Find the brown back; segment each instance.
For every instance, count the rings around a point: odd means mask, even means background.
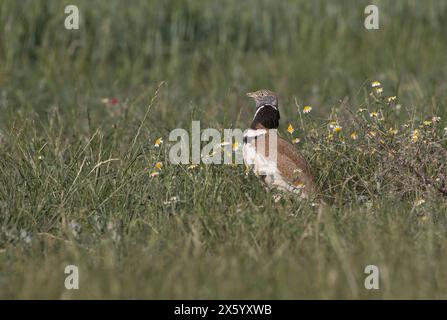
[[[277,139],[277,167],[284,179],[294,186],[305,185],[303,186],[305,193],[309,194],[315,191],[315,184],[312,172],[308,163],[302,154],[290,143],[282,138],[278,134]],[[269,132],[268,129],[264,140],[265,142],[265,155],[269,157]],[[258,129],[264,129],[261,125]]]

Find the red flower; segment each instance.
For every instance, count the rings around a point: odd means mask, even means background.
[[[114,105],[119,103],[119,100],[118,99],[113,97],[114,98],[110,98],[110,104]]]

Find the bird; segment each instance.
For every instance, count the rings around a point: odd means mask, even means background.
[[[279,126],[280,114],[277,94],[272,91],[266,89],[263,89],[245,94],[255,101],[256,108],[250,128],[245,131],[243,138],[243,155],[244,163],[257,175],[261,176],[267,185],[289,193],[297,194],[301,198],[308,198],[315,192],[315,186],[314,179],[311,168],[303,155],[290,143],[278,135],[276,130]],[[272,151],[274,151],[275,135],[276,137],[276,160]]]

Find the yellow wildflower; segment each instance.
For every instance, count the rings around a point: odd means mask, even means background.
[[[311,106],[304,106],[303,111],[303,113],[307,114],[311,112],[312,108]]]
[[[358,136],[356,132],[355,131],[351,133],[350,136],[351,139],[356,140],[358,139]]]
[[[294,134],[293,133],[295,130],[291,124],[290,123],[287,130],[290,134]]]
[[[163,142],[163,140],[161,136],[160,138],[156,139],[154,143],[155,148],[156,147],[159,147]]]
[[[395,96],[390,96],[392,97],[388,97],[387,101],[390,103],[396,101],[397,97]]]
[[[373,81],[371,85],[373,88],[376,88],[381,86],[381,83],[378,81]]]
[[[338,132],[342,131],[342,127],[335,121],[331,121],[329,124],[329,129],[333,131],[334,132],[338,133]]]
[[[411,139],[413,143],[416,143],[418,141],[419,137],[419,131],[420,130],[416,129],[414,130],[413,130]]]
[[[295,144],[299,143],[301,140],[299,138],[295,138],[291,140],[293,141],[292,142]]]
[[[163,166],[162,162],[157,162],[154,166],[156,169],[161,170],[162,166]]]

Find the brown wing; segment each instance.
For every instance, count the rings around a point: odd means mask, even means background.
[[[313,175],[307,161],[299,151],[290,143],[277,135],[277,167],[284,179],[288,181],[292,185],[298,187],[303,185],[305,193],[310,194],[315,190],[315,185]],[[265,137],[265,154],[269,157],[269,133],[267,133]],[[258,149],[259,140],[256,143],[256,148]]]
[[[313,176],[310,167],[308,163],[302,154],[290,143],[282,138],[278,136],[277,141],[278,152],[277,159],[278,168],[284,178],[286,178],[292,185],[297,186],[304,183],[304,188],[306,193],[310,193],[314,190],[315,186]]]

